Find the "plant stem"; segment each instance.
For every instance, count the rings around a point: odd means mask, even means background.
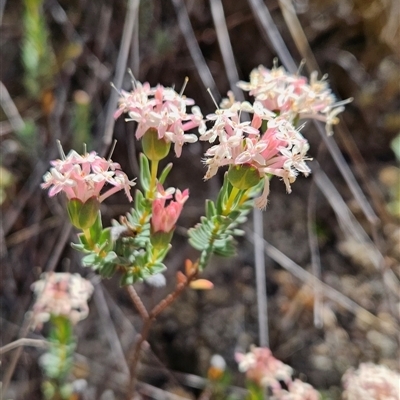
[[[158,168],[159,161],[157,160],[155,161],[151,161],[151,179],[149,192],[152,194],[154,191],[156,184]]]
[[[91,229],[83,229],[83,233],[85,237],[85,238],[90,246],[91,249],[94,249],[95,245],[91,237],[90,230]]]
[[[130,365],[130,379],[127,392],[127,400],[131,400],[136,386],[136,370],[139,361],[143,343],[147,340],[150,329],[157,316],[166,308],[174,302],[189,284],[197,275],[197,270],[188,276],[185,282],[178,283],[174,291],[161,301],[148,313],[138,295],[132,286],[128,286],[128,292],[134,305],[138,310],[144,322],[141,333],[132,350],[128,353],[133,355],[128,357],[128,362]]]
[[[240,191],[238,188],[232,187],[232,189],[228,199],[226,203],[223,211],[223,215],[229,215],[229,212],[230,214],[234,202],[236,198]]]
[[[134,285],[127,285],[126,288],[131,299],[134,305],[138,311],[143,320],[145,320],[149,318],[149,316],[148,312],[140,298],[133,286]]]

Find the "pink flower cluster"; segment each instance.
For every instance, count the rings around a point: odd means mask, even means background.
[[[31,287],[37,297],[33,309],[33,326],[41,329],[42,325],[49,320],[51,316],[65,316],[74,324],[87,317],[89,310],[87,302],[93,291],[93,287],[91,283],[77,274],[51,272],[42,274],[41,279],[33,283]]]
[[[69,200],[74,199],[78,199],[84,204],[90,197],[96,197],[100,203],[111,195],[123,189],[130,202],[132,199],[130,192],[130,187],[136,184],[129,180],[126,174],[122,171],[119,164],[98,156],[96,152],[92,152],[80,155],[72,149],[69,154],[61,159],[51,161],[52,168],[44,176],[44,181],[41,185],[42,188],[50,188],[49,193],[49,197],[53,196],[62,191],[64,192]],[[99,195],[106,183],[114,186],[101,195]]]
[[[207,140],[213,143],[218,138],[218,143],[209,148],[205,154],[206,158],[204,162],[209,167],[204,179],[208,179],[215,175],[219,167],[226,165],[249,165],[257,170],[261,178],[265,177],[263,194],[255,200],[255,205],[262,210],[267,205],[269,190],[269,180],[267,175],[274,175],[283,179],[289,194],[291,190],[290,184],[296,180],[296,175],[300,172],[307,176],[310,170],[305,161],[309,160],[306,155],[309,148],[307,141],[285,116],[278,116],[263,106],[261,102],[257,101],[252,105],[247,102],[237,102],[231,97],[230,101],[223,103],[227,108],[217,110],[215,114],[208,115],[207,119],[214,122],[213,128],[201,133],[200,140]],[[252,113],[252,121],[241,122],[241,112]]]
[[[235,358],[239,365],[238,366],[240,372],[246,373],[246,378],[255,383],[259,386],[265,388],[269,387],[274,391],[282,389],[281,388],[280,380],[288,384],[291,380],[292,372],[293,372],[292,368],[279,360],[273,357],[272,352],[267,348],[258,347],[252,346],[249,352],[245,354],[241,353],[236,353]]]
[[[236,353],[235,358],[239,365],[239,371],[246,373],[246,378],[261,388],[271,390],[272,394],[271,400],[319,400],[319,394],[312,386],[298,379],[292,380],[293,369],[274,357],[269,349],[252,346],[249,353],[245,354],[241,353]],[[285,383],[287,390],[282,388],[281,382]]]
[[[339,123],[337,115],[344,110],[343,105],[351,101],[351,99],[340,102],[337,102],[329,87],[325,76],[320,80],[317,79],[317,72],[312,73],[309,82],[302,76],[290,74],[282,67],[275,67],[270,70],[261,66],[251,72],[249,83],[241,81],[238,86],[252,95],[268,109],[277,112],[292,121],[296,118],[305,119],[314,119],[322,121],[326,123],[326,130],[328,134],[332,134],[332,125]]]
[[[377,365],[370,363],[362,363],[357,370],[351,369],[344,374],[342,379],[344,390],[343,395],[343,399],[348,400],[357,400],[361,399],[366,400],[400,400],[400,374],[393,371],[382,365]]]
[[[187,200],[189,196],[189,190],[185,189],[182,193],[179,189],[173,190],[166,190],[165,192],[160,184],[158,186],[157,198],[152,202],[152,210],[151,225],[153,233],[159,232],[170,233],[175,227],[175,225],[180,215],[184,204]],[[170,201],[166,207],[166,200],[172,199],[172,195],[175,191],[175,201]]]
[[[157,130],[159,139],[165,138],[169,142],[174,143],[174,150],[178,158],[181,154],[184,143],[192,143],[197,141],[197,136],[193,134],[185,134],[185,132],[198,126],[201,131],[205,129],[203,118],[199,107],[195,106],[191,108],[192,114],[188,114],[186,111],[187,106],[195,104],[193,100],[179,94],[173,89],[159,85],[153,88],[147,83],[141,84],[140,82],[134,81],[135,88],[130,92],[121,90],[118,109],[113,116],[117,119],[122,113],[127,113],[129,117],[126,121],[136,121],[138,125],[136,132],[136,138],[139,139],[145,134],[147,130],[152,128]]]

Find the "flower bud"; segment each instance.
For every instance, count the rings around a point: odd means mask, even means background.
[[[170,149],[171,143],[166,141],[164,138],[159,138],[157,130],[153,128],[149,128],[143,136],[142,141],[143,151],[148,158],[152,161],[159,161],[165,158],[168,154]]]
[[[228,172],[227,176],[229,181],[232,185],[234,187],[241,190],[245,190],[250,188],[258,184],[262,178],[259,173],[257,169],[247,164],[242,165],[231,166]]]
[[[67,205],[67,209],[71,223],[76,227],[83,230],[88,229],[93,226],[96,220],[100,206],[100,204],[96,197],[91,197],[84,203],[80,200],[76,198],[69,200]]]

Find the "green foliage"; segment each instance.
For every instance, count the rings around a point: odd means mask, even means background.
[[[40,364],[45,377],[42,387],[43,393],[46,399],[69,399],[72,391],[72,387],[69,383],[68,380],[73,364],[73,356],[76,345],[73,335],[72,324],[68,317],[61,316],[52,316],[50,320],[51,328],[49,335],[50,346],[48,351],[40,357]]]
[[[101,276],[109,278],[115,273],[116,266],[118,263],[118,257],[113,250],[113,242],[111,232],[111,228],[107,228],[103,229],[101,219],[100,213],[98,213],[97,219],[88,231],[79,235],[78,236],[79,243],[72,243],[72,247],[77,250],[86,254],[83,258],[82,261],[83,266],[90,267],[94,270],[98,271]]]
[[[143,197],[143,193],[137,190],[135,198],[135,205],[127,215],[118,222],[112,221],[112,227],[103,229],[100,212],[92,226],[77,237],[80,242],[71,244],[73,248],[85,254],[82,260],[82,265],[91,268],[96,271],[104,278],[111,278],[118,270],[121,274],[121,285],[132,284],[164,271],[167,267],[162,263],[172,246],[156,246],[151,241],[150,228],[151,202]]]
[[[149,162],[149,161],[145,155],[141,153],[139,157],[140,169],[140,182],[143,189],[146,193],[147,193],[150,187],[151,177]]]
[[[24,0],[25,8],[23,18],[23,38],[21,51],[23,64],[25,69],[24,82],[27,91],[30,96],[37,99],[40,97],[44,89],[51,87],[53,83],[53,76],[55,68],[55,58],[49,42],[49,35],[42,9],[43,0]]]
[[[263,400],[268,399],[269,395],[267,397],[266,390],[262,388],[258,385],[250,381],[246,381],[246,388],[248,389],[249,393],[247,397],[246,396],[246,400]]]
[[[234,237],[244,233],[236,227],[246,221],[247,215],[253,206],[253,202],[251,198],[252,192],[235,190],[230,183],[225,175],[224,183],[221,189],[218,197],[216,203],[210,200],[206,200],[206,216],[201,217],[200,222],[195,227],[190,229],[188,233],[189,237],[189,242],[193,247],[201,252],[199,267],[201,271],[207,264],[212,254],[227,257],[235,256],[236,250],[236,243]]]

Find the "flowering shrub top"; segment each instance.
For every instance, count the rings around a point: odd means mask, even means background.
[[[251,72],[250,83],[238,82],[239,86],[256,97],[254,102],[237,102],[230,92],[215,112],[204,119],[200,109],[194,105],[194,101],[170,88],[159,85],[151,87],[149,83],[141,83],[133,79],[133,90],[129,92],[121,90],[118,108],[114,115],[115,119],[127,113],[127,120],[137,122],[136,138],[141,140],[143,153],[139,157],[139,180],[142,190],[136,190],[134,204],[130,212],[113,222],[113,228],[103,228],[99,204],[113,193],[123,189],[131,202],[130,187],[134,185],[121,170],[118,164],[100,157],[94,152],[81,155],[73,151],[52,162],[52,168],[45,174],[42,188],[48,188],[51,197],[63,190],[68,198],[67,209],[72,224],[82,231],[74,248],[84,253],[82,264],[96,270],[104,277],[110,277],[116,272],[122,273],[121,284],[130,284],[163,272],[166,267],[163,262],[170,249],[175,226],[189,195],[187,188],[182,192],[176,188],[162,189],[173,164],[168,164],[160,171],[160,162],[168,156],[173,142],[175,155],[180,157],[184,143],[191,143],[198,140],[197,135],[186,133],[189,129],[198,128],[200,140],[213,144],[205,153],[204,162],[207,167],[205,179],[213,177],[222,166],[228,168],[216,201],[207,200],[204,214],[196,225],[188,230],[188,242],[201,253],[193,264],[194,272],[178,279],[179,283],[205,288],[203,280],[195,278],[196,272],[204,269],[213,254],[226,257],[236,254],[235,237],[244,233],[240,228],[253,206],[263,209],[268,205],[269,179],[274,175],[282,179],[288,192],[299,174],[308,175],[311,169],[307,166],[309,145],[297,125],[299,118],[314,118],[325,121],[328,127],[337,122],[335,117],[343,108],[334,98],[324,79],[318,81],[313,73],[309,83],[305,77],[289,74],[282,68],[275,67],[271,70],[261,67]],[[106,184],[113,186],[101,193]],[[187,106],[192,106],[191,113],[187,113]],[[191,283],[185,279],[190,275]]]

